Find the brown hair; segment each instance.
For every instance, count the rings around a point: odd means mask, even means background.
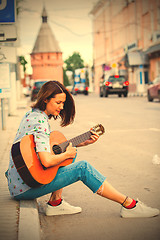
[[[74,121],[75,113],[75,104],[72,96],[68,90],[66,89],[64,85],[57,81],[48,81],[44,84],[43,84],[38,94],[36,103],[31,107],[33,108],[37,108],[43,111],[45,111],[46,107],[46,105],[45,101],[55,97],[56,94],[63,93],[63,91],[66,95],[66,102],[65,100],[63,111],[62,109],[59,115],[61,118],[61,126],[63,127],[68,125]],[[49,118],[53,117],[56,121],[57,117],[57,116],[50,115]]]

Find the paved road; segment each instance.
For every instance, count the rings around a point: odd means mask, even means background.
[[[153,164],[152,159],[156,153],[160,158],[160,102],[149,103],[145,97],[139,97],[119,98],[112,96],[108,98],[100,98],[94,95],[88,96],[75,96],[76,106],[77,111],[75,123],[68,127],[62,129],[58,126],[58,122],[51,121],[51,125],[52,129],[58,129],[63,132],[68,139],[89,130],[91,126],[100,123],[104,125],[106,132],[97,143],[83,148],[79,148],[78,153],[78,160],[84,159],[88,161],[107,177],[109,182],[120,191],[132,197],[137,198],[151,206],[156,207],[160,209],[160,165]],[[81,214],[66,216],[46,217],[44,214],[44,206],[49,196],[45,196],[39,199],[39,209],[42,233],[42,240],[70,240],[74,239],[79,240],[98,240],[109,240],[129,240],[133,239],[140,240],[158,240],[160,237],[160,217],[148,219],[123,219],[119,217],[120,206],[93,193],[80,182],[64,188],[64,198],[72,204],[81,206],[83,210]]]

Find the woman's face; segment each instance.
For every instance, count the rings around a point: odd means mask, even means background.
[[[61,94],[56,94],[55,97],[45,101],[46,105],[46,108],[44,112],[49,116],[50,115],[58,116],[60,113],[60,112],[63,108],[64,104],[66,100],[66,94],[64,93],[59,93]]]

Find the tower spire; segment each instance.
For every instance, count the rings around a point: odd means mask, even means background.
[[[56,79],[61,82],[63,82],[63,64],[62,53],[58,43],[47,21],[48,15],[44,5],[43,4],[43,9],[41,14],[42,20],[42,22],[35,42],[31,55],[31,63],[33,71],[32,77],[34,80],[37,79]]]
[[[46,23],[48,18],[47,13],[45,7],[46,6],[43,6],[42,17],[42,22],[45,23]]]

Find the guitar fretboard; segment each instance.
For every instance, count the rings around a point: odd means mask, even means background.
[[[92,134],[89,130],[88,132],[82,134],[67,141],[60,144],[59,145],[61,148],[63,153],[65,151],[67,146],[68,146],[69,142],[71,142],[73,147],[75,147],[79,145],[81,143],[89,139]]]

